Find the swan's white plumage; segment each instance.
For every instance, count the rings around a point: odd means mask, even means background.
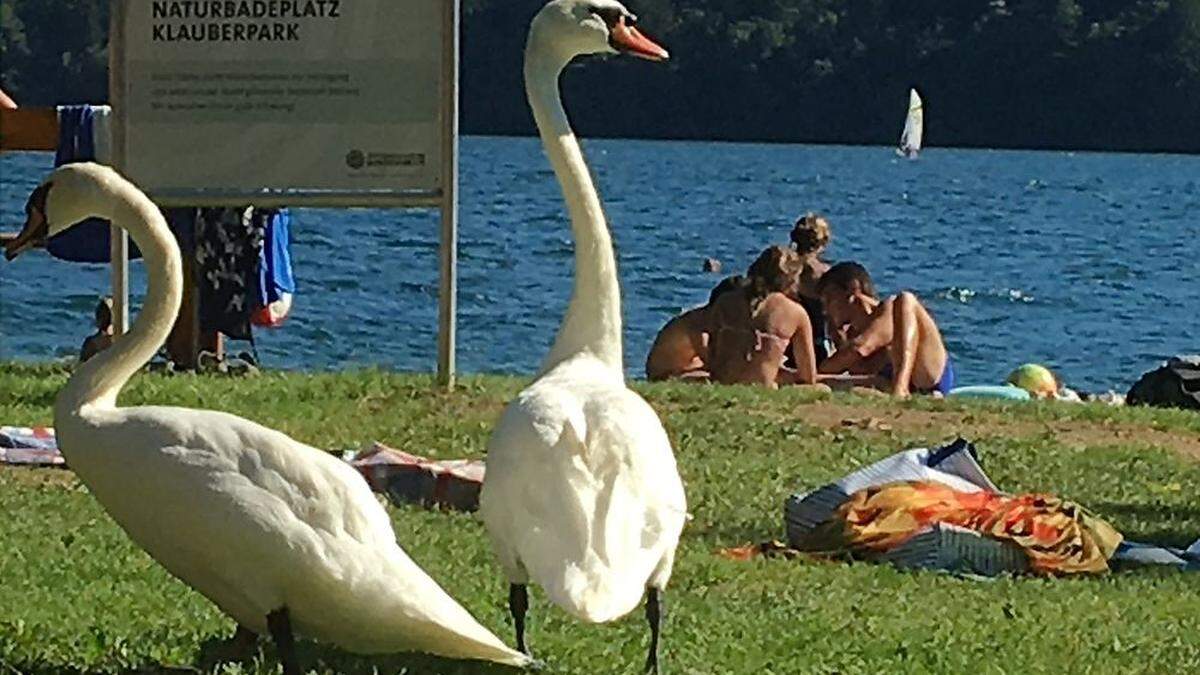
[[[387,513],[352,468],[324,452],[305,446],[274,430],[226,413],[165,407],[86,409],[68,419],[57,418],[59,439],[73,467],[110,514],[135,541],[176,576],[189,583],[245,627],[266,634],[266,613],[287,606],[295,629],[303,635],[365,653],[415,649],[449,656],[523,662],[449,597],[397,544]],[[85,446],[95,451],[71,452]]]
[[[507,647],[460,606],[398,546],[387,514],[357,472],[334,457],[253,422],[222,412],[153,406],[120,409],[114,402],[121,385],[162,342],[178,307],[179,255],[155,207],[133,186],[104,166],[77,164],[58,169],[52,177],[50,218],[100,215],[128,228],[144,254],[151,281],[145,307],[134,328],[114,346],[80,367],[56,400],[55,423],[63,455],[92,493],[130,537],[173,574],[199,591],[241,624],[261,634],[266,632],[266,615],[286,606],[294,629],[302,635],[364,653],[416,650],[452,657],[491,660],[519,666],[529,658]],[[80,195],[101,203],[63,204],[68,197]],[[108,209],[102,199],[121,202]]]
[[[602,623],[625,615],[637,606],[647,585],[664,588],[673,566],[674,552],[685,518],[685,498],[668,437],[652,408],[605,367],[585,355],[559,365],[522,392],[505,411],[488,445],[488,469],[480,505],[493,545],[510,580],[518,584],[532,577],[556,604],[583,620]]]
[[[544,588],[553,602],[580,619],[596,622],[613,620],[635,609],[647,586],[665,589],[686,515],[684,491],[667,434],[652,407],[625,385],[623,375],[619,286],[610,235],[586,165],[559,101],[557,75],[578,54],[612,51],[604,26],[592,13],[595,1],[557,0],[548,4],[533,21],[526,50],[526,89],[542,141],[563,190],[575,239],[575,286],[565,319],[538,378],[507,407],[490,439],[480,509],[495,550],[511,583],[533,581]],[[626,12],[619,3],[603,0],[604,4]]]

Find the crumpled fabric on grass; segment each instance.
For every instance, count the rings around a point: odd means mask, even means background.
[[[373,491],[385,494],[396,505],[419,504],[428,508],[440,508],[472,512],[478,509],[480,491],[485,472],[485,463],[481,460],[434,460],[411,454],[376,442],[353,457],[350,462],[363,476]]]
[[[866,556],[886,553],[933,525],[939,523],[956,525],[996,539],[1010,541],[1020,546],[1029,559],[1032,572],[1048,575],[1108,572],[1109,560],[1123,539],[1122,535],[1106,522],[1074,503],[1051,495],[1039,494],[1006,495],[989,491],[966,493],[932,481],[904,481],[875,486],[854,492],[837,510],[834,518],[814,530],[804,543],[803,550],[828,552],[847,551]]]
[[[58,449],[54,429],[49,427],[30,427],[0,426],[0,464],[6,464],[32,466],[65,466],[65,460]]]

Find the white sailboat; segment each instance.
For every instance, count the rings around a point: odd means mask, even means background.
[[[923,102],[916,89],[910,89],[910,101],[904,126],[896,153],[914,160],[917,157],[921,148],[923,132]]]

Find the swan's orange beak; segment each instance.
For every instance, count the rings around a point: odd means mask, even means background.
[[[610,31],[610,42],[617,51],[653,61],[662,61],[669,58],[669,53],[662,47],[642,34],[634,27],[626,24],[625,18],[621,17]]]

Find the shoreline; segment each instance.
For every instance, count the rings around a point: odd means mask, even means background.
[[[630,379],[631,386],[654,404],[661,398],[667,414],[681,398],[703,401],[716,409],[740,402],[750,408],[788,406],[788,415],[773,410],[762,419],[773,424],[801,423],[831,435],[851,428],[880,441],[907,435],[925,435],[931,443],[946,443],[959,436],[969,439],[996,437],[1034,441],[1051,435],[1058,441],[1082,446],[1103,443],[1170,449],[1181,456],[1200,462],[1200,413],[1187,410],[1108,405],[1100,402],[1010,401],[963,398],[947,399],[919,396],[904,401],[881,395],[864,395],[851,392],[824,392],[798,387],[773,390],[747,385],[697,384]],[[385,390],[434,401],[488,394],[489,404],[483,408],[498,415],[503,405],[534,377],[533,373],[522,375],[481,373],[459,374],[457,385],[449,393],[438,386],[434,373],[410,372],[371,366],[324,371],[262,370],[252,375],[153,371],[144,370],[130,381],[130,393],[122,396],[121,405],[156,404],[154,393],[191,387],[216,388],[224,383],[235,396],[237,391],[254,391],[263,396],[275,391],[318,391],[325,386],[352,391],[365,387],[381,397]],[[8,386],[18,400],[31,387],[43,391],[40,415],[31,410],[0,423],[25,426],[52,425],[50,406],[54,395],[71,374],[71,362],[23,362],[0,359],[0,390]],[[192,405],[182,401],[174,404],[227,408],[205,399]],[[228,410],[255,420],[253,409],[239,411],[237,405]],[[287,402],[271,397],[272,408]],[[0,415],[7,408],[0,402]]]

